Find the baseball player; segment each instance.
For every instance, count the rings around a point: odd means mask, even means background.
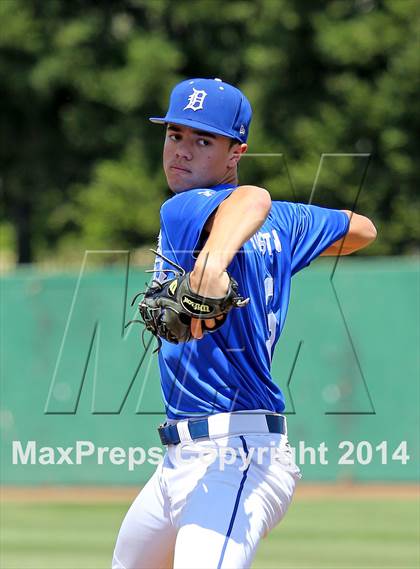
[[[376,230],[370,219],[354,213],[289,202],[272,201],[269,192],[256,186],[238,185],[238,163],[245,152],[252,113],[250,103],[240,90],[218,79],[192,79],[179,83],[172,92],[166,117],[150,119],[167,127],[162,162],[170,189],[175,194],[162,205],[160,213],[161,228],[154,270],[155,285],[147,300],[148,328],[161,336],[158,357],[167,421],[158,428],[161,439],[167,450],[162,463],[134,501],[123,522],[115,546],[112,569],[169,568],[184,569],[249,568],[260,540],[284,518],[300,475],[288,445],[284,395],[269,373],[273,352],[284,325],[289,301],[291,277],[321,255],[348,254],[367,245],[376,238]],[[155,319],[165,298],[172,307]],[[185,271],[177,274],[174,266]]]

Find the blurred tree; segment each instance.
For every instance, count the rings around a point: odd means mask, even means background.
[[[158,222],[158,207],[165,189],[162,178],[148,175],[159,162],[160,141],[139,144],[140,140],[151,141],[146,116],[158,102],[163,106],[169,85],[178,79],[172,70],[179,65],[180,57],[176,50],[157,33],[148,33],[119,2],[109,2],[105,5],[80,3],[7,0],[0,3],[0,15],[3,31],[0,37],[0,66],[2,110],[0,155],[3,187],[2,216],[12,221],[16,229],[19,263],[32,262],[35,253],[54,248],[69,234],[80,235],[73,245],[85,248],[85,237],[95,248],[133,246],[155,235]],[[137,15],[141,22],[143,15],[141,9]],[[114,215],[110,221],[113,204],[116,210]],[[134,160],[135,148],[139,153]]]
[[[371,154],[367,175],[355,208],[373,217],[379,228],[379,239],[364,254],[394,254],[415,251],[420,235],[418,219],[419,195],[417,189],[419,174],[417,163],[420,108],[417,103],[420,83],[419,30],[419,2],[394,0],[384,1],[367,0],[320,2],[298,0],[294,2],[283,2],[283,10],[278,2],[264,2],[250,34],[247,60],[249,69],[244,87],[251,94],[256,112],[255,127],[259,150],[285,152],[298,199],[306,200],[311,193],[321,153]],[[330,157],[324,162],[316,188],[314,200],[322,205],[345,208],[353,205],[366,163],[363,157]],[[281,173],[272,161],[265,177],[265,184],[278,199],[290,195],[290,183],[284,167]],[[273,45],[279,52],[279,57],[273,58]]]
[[[119,0],[97,3],[81,1],[2,0],[1,5],[0,66],[1,92],[0,157],[3,195],[1,217],[12,221],[16,229],[19,262],[27,262],[66,243],[78,248],[126,248],[152,241],[158,229],[158,206],[169,194],[161,170],[162,129],[148,123],[147,116],[165,112],[170,89],[176,81],[189,76],[220,77],[245,89],[255,110],[249,152],[283,153],[283,158],[244,157],[241,167],[242,180],[266,186],[275,199],[297,199],[334,207],[351,208],[358,196],[356,209],[373,217],[379,227],[379,239],[365,254],[396,254],[413,252],[419,239],[417,154],[420,113],[418,102],[420,64],[418,40],[420,4],[415,0],[270,0]],[[340,157],[325,156],[320,166],[321,154],[341,153]],[[372,155],[366,179],[367,155]]]

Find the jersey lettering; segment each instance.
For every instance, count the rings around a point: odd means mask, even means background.
[[[266,231],[267,232],[258,231],[255,235],[251,237],[251,242],[255,250],[260,250],[264,255],[267,251],[270,257],[273,255],[273,250],[277,252],[281,252],[281,242],[276,229],[272,229],[271,233]]]

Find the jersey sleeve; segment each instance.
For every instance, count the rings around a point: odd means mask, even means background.
[[[349,218],[346,213],[338,210],[309,205],[300,204],[296,204],[297,210],[298,221],[292,245],[292,274],[294,274],[310,264],[316,258],[332,244],[343,237],[348,232],[349,224]]]
[[[283,233],[286,233],[290,248],[291,266],[292,275],[296,273],[308,265],[332,244],[343,237],[347,233],[349,226],[349,218],[343,211],[298,203],[275,201],[272,205],[272,211],[275,219],[282,229]]]
[[[236,188],[232,187],[227,189],[213,190],[191,190],[178,194],[165,202],[161,208],[160,215],[161,227],[167,243],[180,262],[188,260],[193,262],[201,245],[200,238],[204,227],[208,219],[217,208]]]

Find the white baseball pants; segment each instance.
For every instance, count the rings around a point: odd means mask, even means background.
[[[250,567],[260,539],[282,520],[289,506],[300,472],[295,463],[285,435],[275,434],[244,435],[170,445],[163,461],[132,504],[124,519],[116,543],[111,569],[241,569]]]

